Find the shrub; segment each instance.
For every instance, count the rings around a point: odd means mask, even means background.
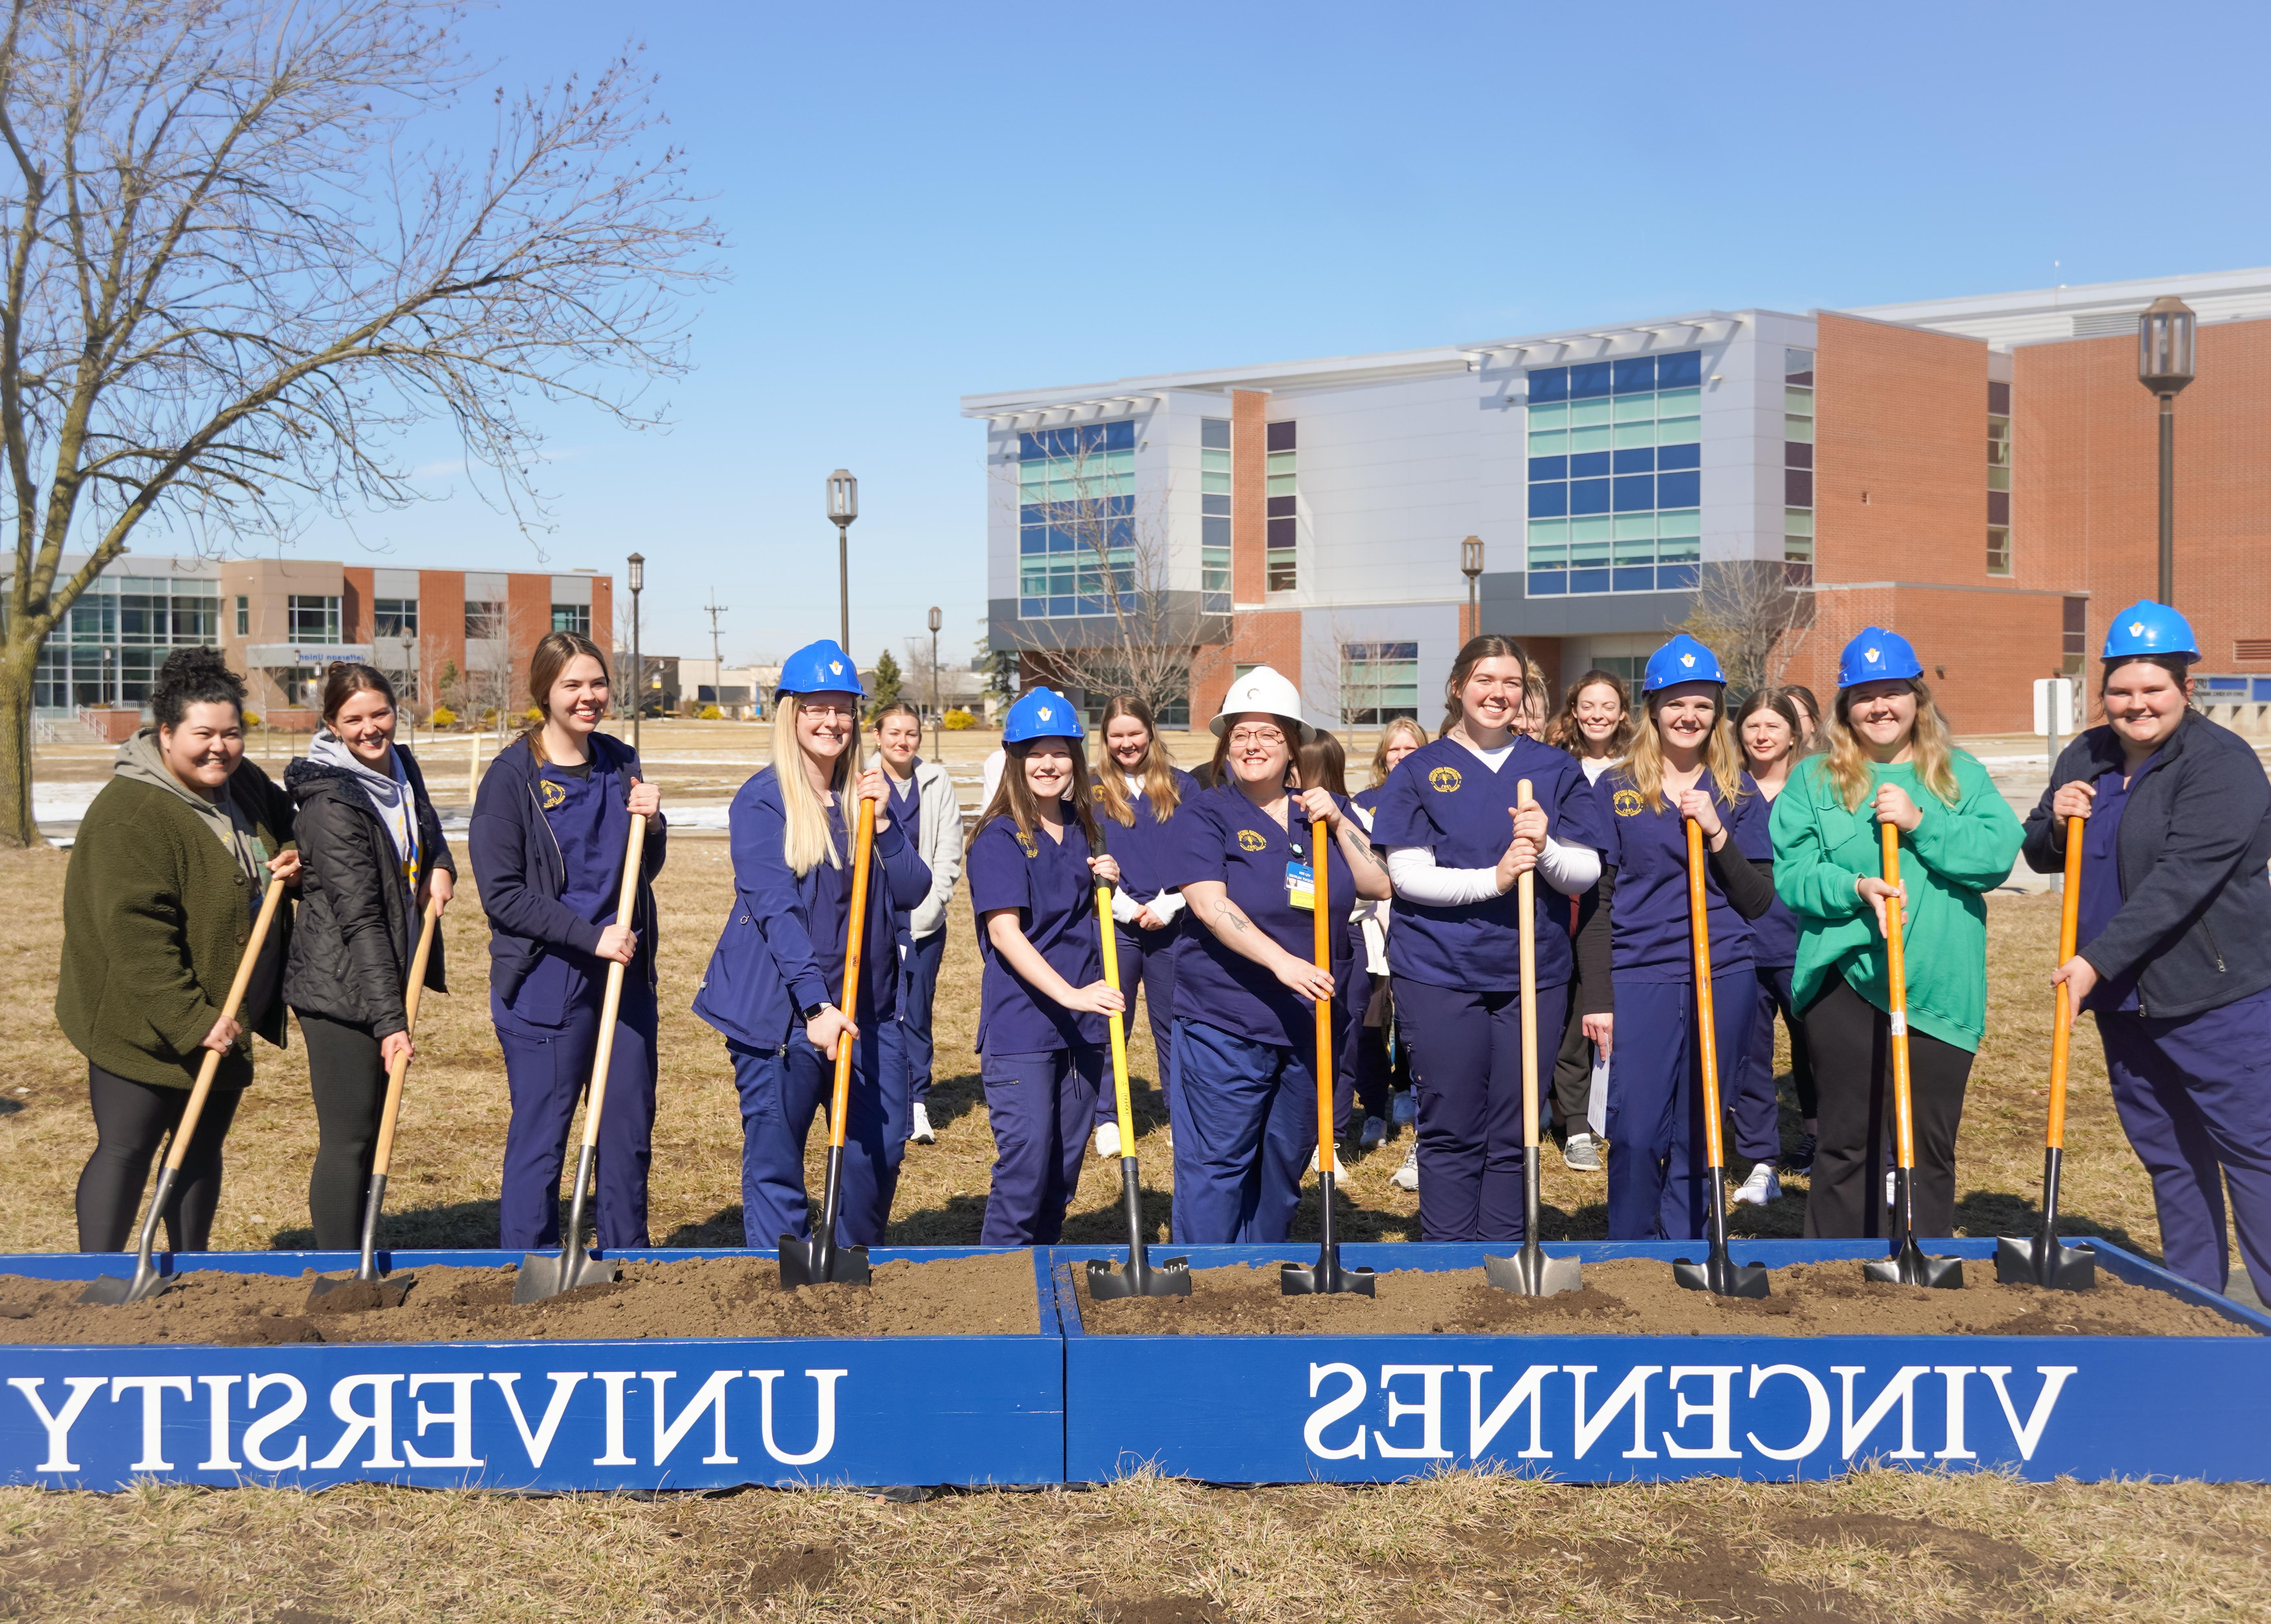
[[[542,711],[532,704],[527,708],[523,714],[522,719],[525,724],[531,726],[541,725],[545,719]]]
[[[248,710],[242,712],[242,726],[247,728],[254,728],[261,726],[261,716]]]
[[[711,721],[725,719],[721,708],[714,704],[703,705],[699,711],[697,719]]]
[[[438,728],[448,728],[455,726],[459,719],[447,705],[436,705],[428,715],[428,726]]]
[[[975,719],[972,714],[965,709],[957,707],[947,710],[940,720],[946,730],[959,731],[973,726]]]

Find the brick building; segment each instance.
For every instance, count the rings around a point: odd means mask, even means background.
[[[1360,726],[1401,711],[1432,720],[1453,653],[1471,628],[1458,555],[1463,537],[1485,541],[1480,626],[1517,636],[1556,679],[1597,665],[1632,675],[1671,628],[1741,571],[1772,567],[1804,588],[1799,627],[1783,639],[1783,676],[1828,692],[1842,644],[1873,622],[1910,637],[1958,727],[1973,733],[2025,729],[2033,677],[2081,670],[2112,613],[2155,588],[2157,404],[2136,381],[2136,314],[2160,294],[2178,294],[2200,313],[2198,381],[2178,399],[2177,600],[2200,631],[2211,698],[2271,704],[2271,269],[1801,315],[1748,309],[1393,354],[1126,379],[1108,384],[965,397],[964,414],[987,422],[992,639],[1039,671],[1050,648],[1094,642],[1130,596],[1163,600],[1193,649],[1189,712],[1205,718],[1239,668],[1266,661],[1295,678],[1312,716]]]

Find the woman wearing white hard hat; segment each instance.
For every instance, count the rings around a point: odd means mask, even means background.
[[[1804,1019],[1816,1077],[1819,1129],[1805,1226],[1808,1238],[1880,1237],[1888,1233],[1888,1167],[1895,1138],[1885,905],[1895,890],[1883,878],[1880,827],[1899,830],[1903,922],[1905,1007],[1914,1131],[1913,1235],[1948,1236],[1954,1225],[1955,1142],[1971,1063],[1984,1031],[1986,979],[1986,892],[2007,879],[2022,842],[2020,823],[1977,759],[1955,747],[1910,643],[1897,633],[1869,627],[1840,655],[1839,689],[1822,728],[1826,751],[1800,764],[1772,805],[1775,887],[1799,926],[1791,995]]]
[[[2061,755],[2044,795],[2026,823],[2025,860],[2039,873],[2063,867],[2069,817],[2085,818],[2077,951],[2055,974],[2096,1017],[2115,1103],[2132,1144],[2153,1179],[2164,1260],[2172,1270],[2219,1292],[2226,1289],[2229,1254],[2223,1189],[2228,1185],[2243,1258],[2259,1294],[2271,1298],[2271,783],[2248,742],[2189,708],[2189,665],[2199,658],[2192,628],[2172,608],[2144,601],[2116,616],[2104,645],[2099,696],[2107,723],[2082,733]]]
[[[1170,1100],[1176,1166],[1173,1236],[1177,1244],[1283,1242],[1289,1235],[1303,1170],[1317,1144],[1314,1008],[1335,995],[1336,972],[1313,962],[1317,866],[1322,863],[1329,907],[1344,908],[1352,896],[1382,900],[1390,894],[1388,876],[1344,799],[1296,783],[1295,751],[1309,734],[1293,684],[1266,666],[1236,679],[1211,726],[1217,739],[1213,787],[1190,797],[1178,815],[1162,882],[1179,885],[1195,923],[1178,957],[1175,989],[1175,1088]],[[1337,959],[1351,950],[1348,931],[1329,932]],[[1328,823],[1327,851],[1314,850],[1314,821]]]

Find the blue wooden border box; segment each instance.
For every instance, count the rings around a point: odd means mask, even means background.
[[[1107,1481],[1148,1464],[1168,1474],[1219,1482],[1400,1479],[1441,1467],[1493,1466],[1565,1479],[1605,1480],[1723,1475],[1775,1479],[1823,1477],[1872,1459],[1923,1469],[2003,1469],[2027,1478],[2271,1479],[2271,1337],[1845,1337],[1337,1336],[1152,1337],[1083,1334],[1072,1271],[1113,1248],[1058,1248],[1050,1254],[1067,1352],[1066,1476],[1072,1481]],[[2237,1307],[2109,1243],[2096,1242],[2103,1272],[2203,1305],[2260,1333],[2271,1333],[2271,1318]],[[1382,1270],[1468,1268],[1500,1247],[1373,1243],[1344,1246],[1344,1261]],[[1883,1255],[1881,1242],[1739,1241],[1734,1255],[1771,1264]],[[1194,1267],[1314,1258],[1315,1247],[1188,1248]],[[1564,1248],[1588,1260],[1701,1255],[1695,1243],[1582,1243]],[[1934,1242],[1982,1274],[1992,1269],[1992,1240]]]
[[[139,1480],[320,1486],[354,1480],[512,1490],[659,1490],[760,1485],[1037,1484],[1062,1479],[1062,1344],[1043,1255],[1034,1253],[1040,1334],[991,1337],[309,1345],[242,1348],[190,1345],[0,1346],[0,1481],[110,1491]],[[167,1268],[280,1274],[352,1272],[351,1252],[182,1254]],[[72,1281],[131,1270],[118,1254],[0,1255],[0,1271]],[[432,1250],[381,1255],[389,1269],[517,1264],[518,1253]],[[625,1259],[772,1258],[763,1251],[659,1248],[617,1253]],[[874,1261],[941,1259],[1003,1248],[875,1248]]]

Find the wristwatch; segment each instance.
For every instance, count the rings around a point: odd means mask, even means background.
[[[823,1002],[817,1002],[801,1009],[800,1013],[801,1018],[808,1024],[815,1018],[829,1007]]]

